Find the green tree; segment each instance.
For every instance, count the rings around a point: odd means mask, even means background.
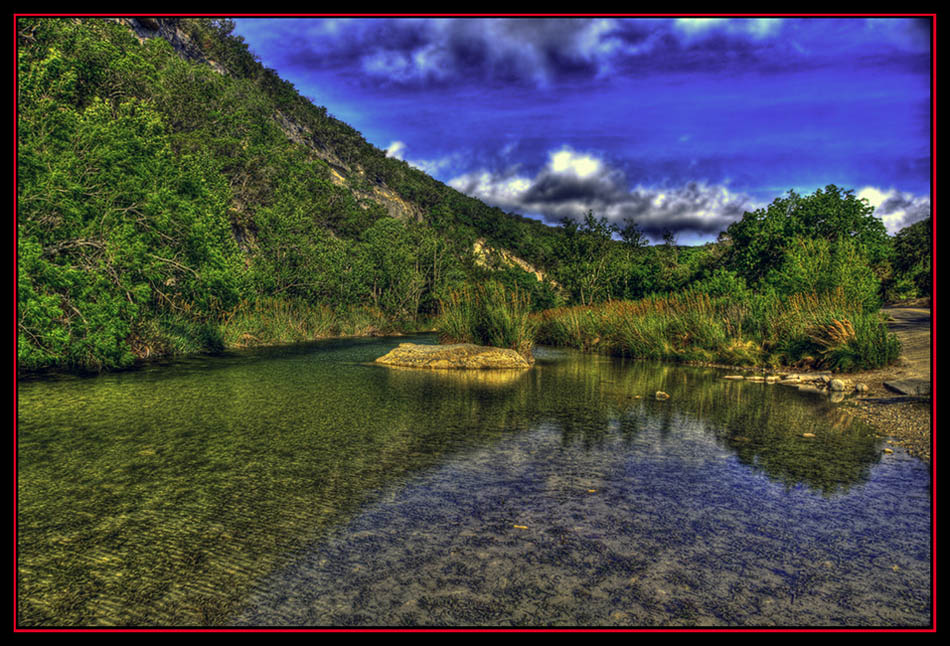
[[[194,156],[173,159],[163,119],[146,104],[132,98],[116,105],[94,98],[81,110],[50,97],[42,75],[27,75],[25,91],[41,98],[20,115],[19,145],[18,232],[23,247],[23,291],[18,294],[18,327],[23,334],[19,355],[25,365],[38,366],[55,355],[40,348],[60,347],[63,364],[95,369],[132,362],[128,339],[133,333],[133,323],[147,310],[165,310],[196,320],[209,320],[238,300],[239,285],[236,249],[225,215],[227,189],[211,169],[206,158]],[[41,65],[58,55],[54,51]]]
[[[894,283],[903,283],[911,294],[921,296],[930,296],[932,291],[932,253],[933,245],[932,232],[933,228],[932,217],[927,218],[904,228],[895,235],[893,240],[894,250],[894,256],[893,265],[895,274]]]
[[[866,200],[856,198],[852,190],[843,190],[834,185],[829,185],[808,196],[801,196],[792,190],[785,196],[774,200],[767,208],[745,213],[742,219],[730,225],[726,232],[732,244],[727,262],[729,267],[737,272],[751,284],[756,284],[784,263],[786,250],[796,239],[824,239],[833,244],[846,239],[854,242],[856,251],[864,257],[872,268],[882,268],[891,255],[891,249],[883,222],[873,215],[873,209]]]
[[[824,238],[797,238],[786,248],[782,265],[771,271],[762,283],[774,288],[781,294],[828,293],[840,288],[850,303],[858,305],[866,312],[875,310],[880,306],[879,291],[880,285],[865,256],[860,253],[857,244],[852,240],[844,239],[835,244]]]
[[[562,236],[557,251],[561,264],[556,273],[557,281],[570,291],[574,300],[581,304],[588,305],[608,298],[610,293],[607,279],[613,266],[612,259],[612,237],[617,229],[605,218],[596,218],[590,210],[580,224],[569,218],[563,219],[561,223]]]

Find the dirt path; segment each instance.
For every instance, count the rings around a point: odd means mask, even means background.
[[[882,310],[888,318],[888,328],[901,340],[902,352],[897,363],[884,369],[855,373],[846,376],[856,382],[868,384],[869,390],[865,396],[850,403],[856,415],[876,428],[890,443],[902,446],[910,453],[930,462],[932,447],[932,422],[931,313],[929,308],[909,306],[891,306]]]
[[[926,395],[930,393],[931,385],[931,317],[929,309],[901,307],[890,307],[883,310],[891,320],[887,323],[889,330],[897,335],[902,344],[902,352],[898,365],[893,368],[894,374],[893,378],[885,382],[885,386],[899,394],[910,395]]]

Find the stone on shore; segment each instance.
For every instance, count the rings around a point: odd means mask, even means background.
[[[521,369],[530,368],[533,363],[514,350],[510,349],[470,344],[430,345],[421,345],[410,343],[402,343],[385,355],[376,359],[376,363],[394,366],[429,369],[467,369],[471,370],[494,369]]]

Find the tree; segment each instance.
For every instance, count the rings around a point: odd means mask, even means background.
[[[891,256],[891,247],[883,222],[873,215],[873,209],[866,200],[856,198],[852,190],[843,190],[834,185],[829,185],[808,196],[801,196],[794,191],[774,200],[767,208],[745,213],[741,220],[730,225],[726,232],[732,242],[727,264],[752,284],[758,283],[784,262],[786,249],[797,239],[823,239],[835,244],[843,240],[851,240],[856,246],[857,252],[865,258],[872,269],[883,266]]]
[[[563,235],[558,249],[558,253],[561,263],[556,275],[559,282],[572,292],[574,299],[581,304],[590,304],[607,298],[610,292],[607,286],[607,270],[611,267],[612,235],[618,230],[604,218],[596,219],[592,211],[588,211],[582,223],[578,223],[570,218],[564,218],[561,223]]]
[[[893,264],[895,273],[894,282],[912,286],[912,291],[921,296],[930,296],[932,289],[932,216],[904,228],[895,235],[893,240],[894,252]]]

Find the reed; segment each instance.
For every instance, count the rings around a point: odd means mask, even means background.
[[[401,327],[389,319],[378,310],[368,307],[333,308],[327,305],[275,298],[259,298],[244,301],[221,318],[220,327],[223,343],[229,347],[242,347],[300,342],[336,336],[364,336],[389,332]]]
[[[733,365],[813,366],[839,371],[880,367],[896,360],[900,350],[896,338],[889,334],[877,313],[864,313],[859,304],[851,304],[841,289],[819,294],[799,294],[788,297],[770,293],[714,297],[692,290],[677,294],[655,295],[635,302],[613,301],[591,306],[563,308],[545,311],[536,316],[540,343],[637,358],[687,362],[709,362]]]
[[[538,324],[536,319],[530,315],[531,303],[527,294],[517,289],[508,289],[499,283],[491,281],[484,284],[455,291],[440,303],[440,314],[434,324],[441,343],[471,343],[513,349],[525,356],[530,358]]]

